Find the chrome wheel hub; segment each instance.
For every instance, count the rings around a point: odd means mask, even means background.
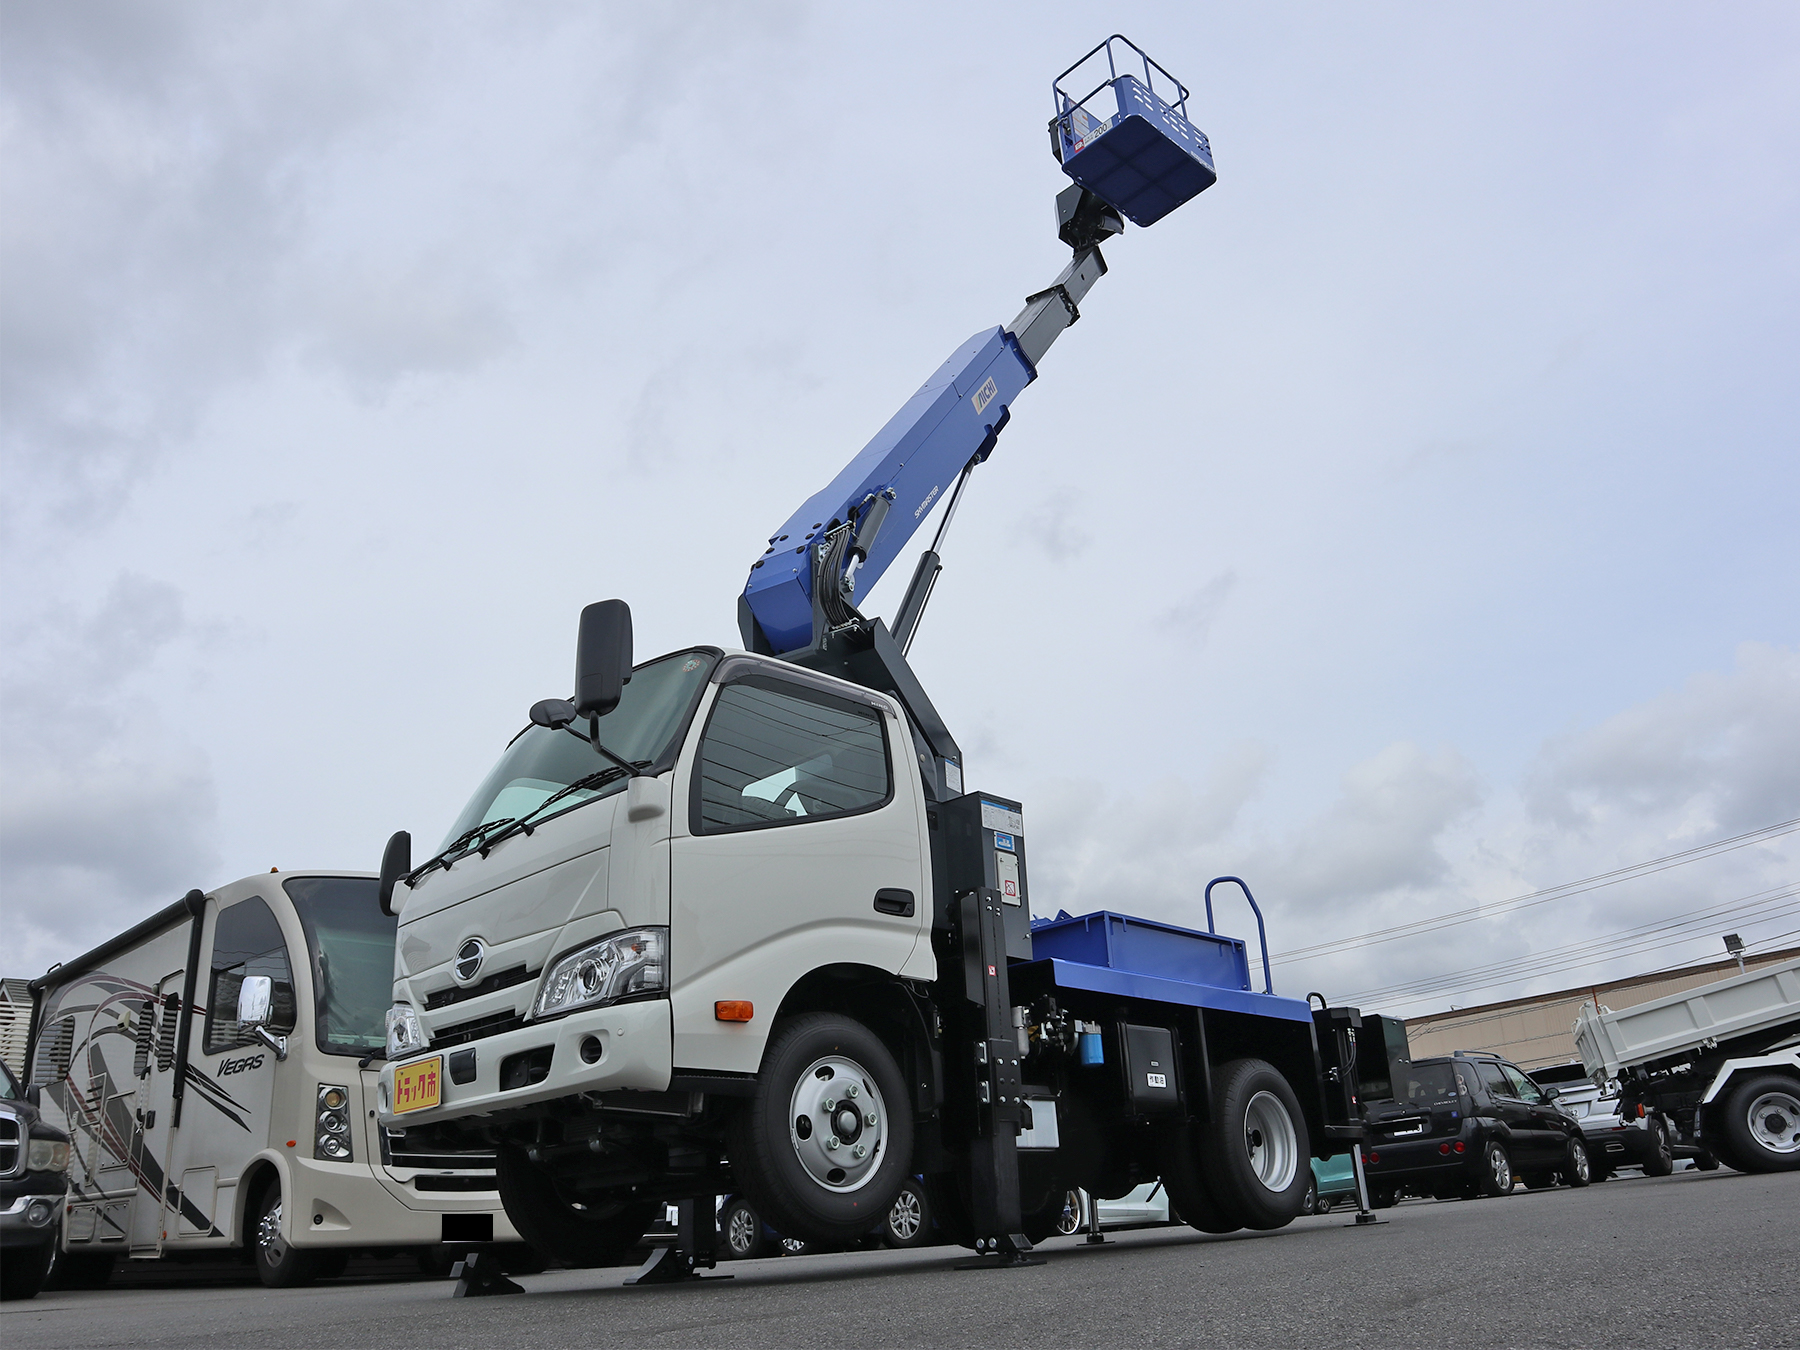
[[[263,1215],[259,1222],[256,1235],[258,1247],[270,1263],[279,1263],[285,1255],[285,1246],[281,1234],[283,1207],[282,1201],[277,1200],[276,1204]]]
[[[733,1252],[741,1255],[751,1250],[754,1246],[758,1236],[758,1221],[747,1209],[739,1208],[733,1212],[728,1229],[727,1240]]]
[[[1778,1154],[1792,1154],[1800,1150],[1800,1096],[1784,1090],[1773,1090],[1759,1095],[1748,1107],[1747,1124],[1752,1137],[1761,1147]]]
[[[790,1099],[790,1141],[802,1166],[810,1178],[823,1189],[838,1193],[855,1191],[867,1183],[882,1159],[887,1129],[887,1109],[872,1076],[864,1067],[844,1056],[836,1055],[818,1059],[799,1077]]]
[[[1263,1185],[1273,1192],[1283,1192],[1293,1181],[1299,1165],[1299,1149],[1296,1129],[1283,1103],[1272,1093],[1260,1091],[1252,1097],[1246,1109],[1246,1143],[1252,1170]]]
[[[1512,1183],[1512,1172],[1510,1159],[1502,1149],[1495,1147],[1489,1154],[1490,1167],[1494,1183],[1497,1189],[1504,1191],[1510,1188]]]

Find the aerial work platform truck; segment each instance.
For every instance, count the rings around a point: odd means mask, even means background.
[[[399,914],[394,996],[377,1111],[389,1128],[462,1128],[495,1149],[501,1198],[518,1232],[558,1261],[597,1266],[620,1258],[662,1204],[741,1192],[784,1235],[814,1243],[852,1242],[880,1222],[904,1181],[923,1176],[946,1234],[998,1264],[1028,1261],[1076,1188],[1105,1199],[1160,1176],[1182,1219],[1208,1232],[1278,1228],[1302,1212],[1313,1158],[1349,1152],[1358,1137],[1357,1077],[1382,1074],[1383,1039],[1357,1049],[1358,1014],[1275,994],[1266,949],[1255,972],[1245,942],[1215,930],[1214,887],[1250,888],[1229,877],[1207,886],[1205,932],[1108,912],[1033,920],[1026,805],[965,783],[964,754],[905,658],[942,565],[940,547],[970,474],[992,454],[1018,399],[1107,266],[1099,245],[1132,222],[1151,225],[1215,182],[1210,144],[1188,118],[1188,90],[1136,47],[1115,36],[1054,82],[1053,151],[1071,181],[1055,201],[1068,266],[1009,323],[969,337],[829,484],[769,536],[738,601],[742,650],[699,645],[634,665],[629,608],[611,599],[582,612],[573,698],[542,700],[430,859],[416,863],[405,832],[390,840],[381,875],[382,904]],[[938,507],[942,519],[892,620],[864,616],[856,604]]]

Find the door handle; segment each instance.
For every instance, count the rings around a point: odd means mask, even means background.
[[[912,917],[915,913],[915,898],[913,893],[904,889],[884,888],[877,891],[874,898],[874,909],[882,913],[902,917]]]
[[[142,1123],[143,1127],[146,1131],[153,1130],[155,1126],[156,1112],[153,1110],[142,1113]]]

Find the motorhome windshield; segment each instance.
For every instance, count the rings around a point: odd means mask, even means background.
[[[561,731],[530,725],[510,745],[447,833],[441,850],[483,824],[524,818],[557,791],[610,765],[587,739],[583,722]],[[713,667],[713,655],[683,651],[636,668],[615,710],[598,720],[599,742],[622,759],[638,765],[654,764],[664,756],[689,719]],[[575,791],[554,805],[553,814],[621,789],[623,774],[616,780]]]
[[[315,992],[315,1039],[324,1053],[363,1056],[386,1048],[385,1015],[391,1005],[397,918],[382,913],[378,901],[378,882],[375,878],[291,877],[283,885],[299,913],[307,942]]]

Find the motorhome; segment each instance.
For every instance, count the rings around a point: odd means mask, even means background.
[[[264,1283],[277,1288],[339,1273],[353,1251],[415,1249],[426,1265],[443,1265],[447,1243],[519,1241],[499,1204],[493,1156],[438,1140],[429,1129],[383,1130],[374,1111],[397,928],[376,902],[376,877],[346,872],[271,873],[188,895],[130,930],[35,980],[29,1087],[48,1122],[66,1130],[73,1144],[62,1236],[66,1280],[99,1282],[118,1258],[153,1259],[212,1248],[249,1249]]]

